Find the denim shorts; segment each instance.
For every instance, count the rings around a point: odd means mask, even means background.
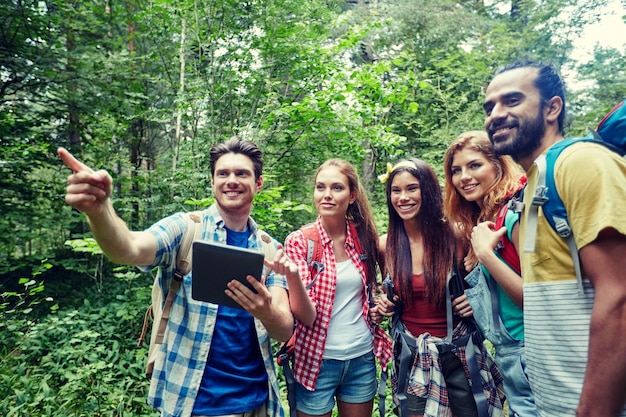
[[[311,415],[322,415],[332,411],[335,403],[335,397],[342,402],[356,404],[368,402],[374,398],[377,390],[377,383],[375,359],[374,353],[370,352],[362,356],[345,361],[329,359],[323,359],[315,390],[311,391],[296,383],[296,407],[298,411]]]

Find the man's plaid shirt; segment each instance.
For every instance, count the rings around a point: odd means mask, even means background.
[[[156,359],[148,396],[148,403],[161,411],[163,417],[187,417],[191,415],[194,404],[208,357],[218,309],[217,305],[194,300],[191,295],[191,272],[184,277],[172,307],[164,339]],[[159,284],[166,295],[173,277],[178,249],[187,226],[183,213],[177,213],[158,222],[146,230],[156,237],[158,247],[156,257],[153,265],[139,267],[145,271],[158,267]],[[260,321],[255,319],[256,330],[269,381],[269,397],[267,407],[267,417],[283,417],[284,413],[279,398],[279,393],[269,335]],[[202,239],[226,244],[226,228],[215,204],[202,212]],[[250,217],[248,224],[251,234],[247,247],[262,251],[261,242],[257,236],[258,226]],[[272,273],[266,278],[266,285],[286,288],[286,278]]]

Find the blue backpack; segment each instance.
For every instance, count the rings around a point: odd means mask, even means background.
[[[626,154],[626,99],[610,111],[601,121],[596,130],[592,130],[588,137],[580,138],[570,138],[562,140],[553,145],[546,153],[539,156],[535,161],[538,171],[538,180],[529,211],[524,248],[524,252],[534,252],[536,236],[538,208],[541,207],[546,220],[557,233],[566,240],[573,259],[579,290],[582,294],[582,276],[579,257],[572,230],[569,224],[567,212],[556,188],[555,179],[555,164],[562,151],[572,144],[584,141],[598,143],[623,156]]]

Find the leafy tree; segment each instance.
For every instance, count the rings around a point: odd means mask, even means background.
[[[88,413],[94,415],[150,415],[143,393],[146,383],[139,376],[146,349],[131,346],[137,320],[149,298],[150,277],[127,268],[117,269],[102,257],[69,251],[65,241],[92,251],[85,219],[62,202],[67,171],[55,155],[56,146],[66,146],[91,167],[108,169],[114,180],[113,205],[132,229],[140,229],[175,211],[200,208],[212,203],[207,151],[215,143],[235,134],[255,140],[265,152],[265,187],[255,201],[253,216],[278,239],[316,216],[310,206],[314,170],[326,159],[339,156],[358,166],[369,191],[381,232],[385,229],[384,194],[376,178],[386,164],[407,155],[423,158],[441,172],[442,155],[450,140],[466,129],[482,129],[484,116],[481,107],[484,86],[496,68],[515,59],[528,58],[553,62],[561,69],[575,69],[587,83],[585,88],[569,93],[570,134],[584,134],[584,126],[594,126],[602,115],[625,96],[623,51],[597,48],[592,62],[576,63],[571,60],[572,41],[583,24],[593,21],[606,0],[496,1],[409,0],[366,2],[335,0],[273,0],[261,2],[198,0],[44,2],[7,0],[0,5],[0,293],[7,293],[0,334],[5,342],[0,348],[0,415],[62,415]],[[33,296],[52,296],[60,309],[45,317],[47,301],[33,307],[19,279],[40,272],[42,258],[51,265],[34,282],[45,281],[45,290]]]
[[[590,61],[579,64],[577,68],[581,84],[586,87],[577,90],[569,102],[569,122],[568,135],[573,136],[583,136],[589,133],[587,128],[595,128],[603,116],[626,97],[626,76],[625,51],[621,52],[615,49],[597,46]]]

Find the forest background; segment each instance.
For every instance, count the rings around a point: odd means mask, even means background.
[[[584,88],[568,88],[567,136],[584,135],[607,111],[626,96],[626,51],[597,44],[589,61],[573,60],[573,43],[585,25],[598,21],[608,1],[540,0],[485,1],[361,0],[80,0],[2,0],[0,10],[0,416],[133,416],[156,415],[145,403],[148,382],[142,374],[147,348],[136,344],[154,276],[108,262],[92,239],[83,216],[63,203],[67,171],[55,154],[56,147],[65,146],[91,167],[107,169],[114,177],[114,207],[132,229],[142,229],[172,212],[199,209],[212,203],[207,151],[213,144],[236,134],[254,140],[265,152],[265,187],[256,199],[253,215],[263,228],[282,241],[289,232],[316,218],[311,203],[313,174],[320,163],[331,157],[341,157],[357,165],[367,187],[381,234],[386,228],[384,188],[376,179],[388,163],[408,155],[428,160],[441,176],[442,157],[448,143],[464,130],[483,129],[483,89],[496,68],[521,57],[551,62],[563,72],[574,74]]]

